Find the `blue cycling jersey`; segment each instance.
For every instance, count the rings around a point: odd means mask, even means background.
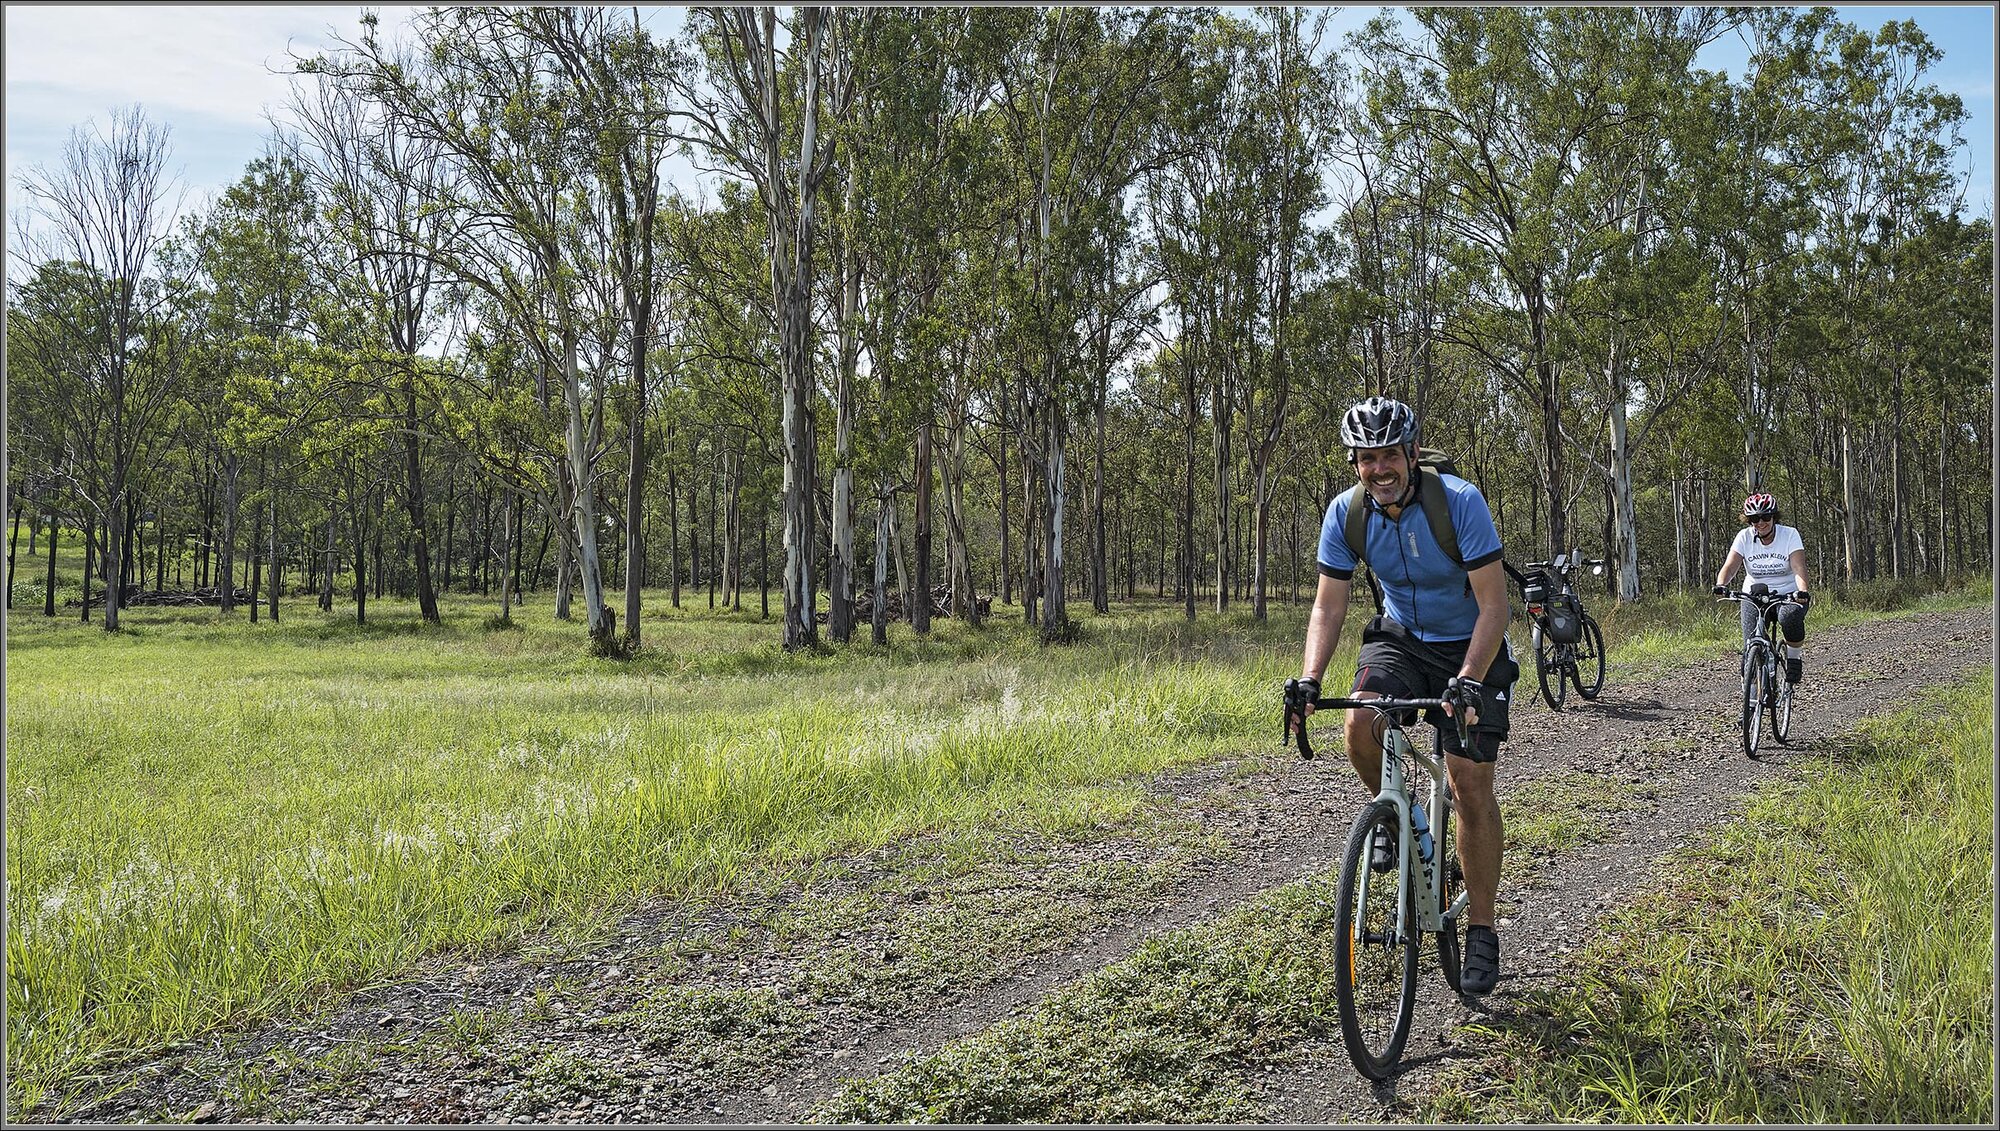
[[[1453,563],[1433,536],[1420,502],[1413,500],[1395,520],[1370,506],[1364,543],[1367,561],[1383,589],[1384,614],[1427,642],[1469,640],[1478,616],[1478,605],[1470,590],[1467,572],[1500,559],[1503,550],[1487,504],[1476,486],[1456,475],[1440,474],[1465,567]],[[1343,536],[1351,491],[1341,491],[1330,504],[1323,523],[1318,558],[1321,573],[1339,579],[1350,579],[1358,566]]]

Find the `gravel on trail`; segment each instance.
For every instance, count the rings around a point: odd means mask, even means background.
[[[397,982],[344,995],[321,1016],[285,1018],[193,1043],[150,1061],[105,1070],[90,1088],[120,1087],[66,1117],[79,1123],[132,1121],[376,1123],[795,1123],[840,1091],[844,1080],[885,1071],[1017,1015],[1156,935],[1214,920],[1270,888],[1333,869],[1364,792],[1338,752],[1336,731],[1323,726],[1327,757],[1304,763],[1275,752],[1163,774],[1148,784],[1212,844],[1112,918],[1084,925],[1054,949],[1021,956],[987,978],[943,987],[899,1010],[842,1000],[811,1001],[747,1062],[664,1057],[630,1026],[634,1005],[676,977],[727,992],[764,991],[784,1009],[784,992],[816,958],[811,950],[756,941],[793,892],[758,895],[692,912],[675,905],[644,908],[619,922],[610,942],[577,956],[442,957]],[[1525,883],[1501,891],[1502,983],[1477,1005],[1458,999],[1428,965],[1402,1073],[1377,1086],[1356,1076],[1337,1040],[1308,1046],[1261,1080],[1260,1111],[1275,1125],[1396,1121],[1399,1096],[1419,1095],[1450,1056],[1453,1029],[1486,1010],[1503,1016],[1513,995],[1550,983],[1602,914],[1630,899],[1662,857],[1737,810],[1748,793],[1836,744],[1853,724],[1993,662],[1993,609],[1876,619],[1814,634],[1795,707],[1791,745],[1766,744],[1754,762],[1741,755],[1733,707],[1738,688],[1734,654],[1696,661],[1669,674],[1636,680],[1613,667],[1600,698],[1552,714],[1533,695],[1534,667],[1526,663],[1510,739],[1495,772],[1500,797],[1531,782],[1578,774],[1607,775],[1646,800],[1608,817],[1602,840],[1540,861]],[[673,938],[734,934],[754,940],[721,961],[663,973],[659,955]],[[1146,847],[1115,836],[1053,849],[1053,869],[1145,855]],[[888,958],[890,916],[877,910],[840,932],[848,950]],[[831,883],[861,893],[893,866],[893,853],[859,853]],[[513,1021],[489,1041],[456,1031],[471,1010],[500,1008]],[[951,898],[947,876],[902,901]],[[250,1088],[232,1066],[263,1065]]]

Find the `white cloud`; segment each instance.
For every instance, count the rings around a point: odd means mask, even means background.
[[[289,52],[308,53],[331,46],[330,30],[351,37],[359,34],[359,6],[207,5],[147,5],[127,6],[51,5],[6,8],[6,63],[9,123],[54,119],[71,125],[93,116],[102,119],[111,107],[142,103],[152,116],[169,120],[191,115],[252,128],[262,126],[264,110],[282,105],[288,90]]]

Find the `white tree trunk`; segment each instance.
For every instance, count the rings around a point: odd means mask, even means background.
[[[1631,477],[1631,460],[1628,420],[1629,380],[1619,353],[1619,344],[1615,331],[1612,338],[1609,365],[1612,381],[1610,468],[1611,472],[1614,518],[1613,530],[1617,563],[1617,589],[1619,602],[1636,600],[1639,596],[1638,553],[1634,494]]]
[[[614,633],[604,598],[603,580],[596,535],[596,516],[589,435],[585,427],[581,382],[574,332],[565,331],[564,394],[568,420],[566,443],[571,479],[574,485],[572,509],[577,539],[578,562],[589,630],[592,637],[608,643]]]

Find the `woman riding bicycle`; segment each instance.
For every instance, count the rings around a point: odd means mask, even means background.
[[[1748,581],[1764,583],[1772,594],[1791,595],[1795,602],[1779,606],[1778,619],[1786,645],[1786,681],[1795,684],[1801,680],[1805,617],[1810,600],[1802,538],[1796,528],[1778,523],[1779,511],[1773,494],[1757,493],[1746,497],[1741,511],[1746,525],[1737,535],[1716,578],[1715,591],[1718,596],[1729,594],[1728,583],[1740,566],[1746,568]],[[1760,607],[1748,601],[1741,603],[1742,629],[1746,641],[1761,632]]]

